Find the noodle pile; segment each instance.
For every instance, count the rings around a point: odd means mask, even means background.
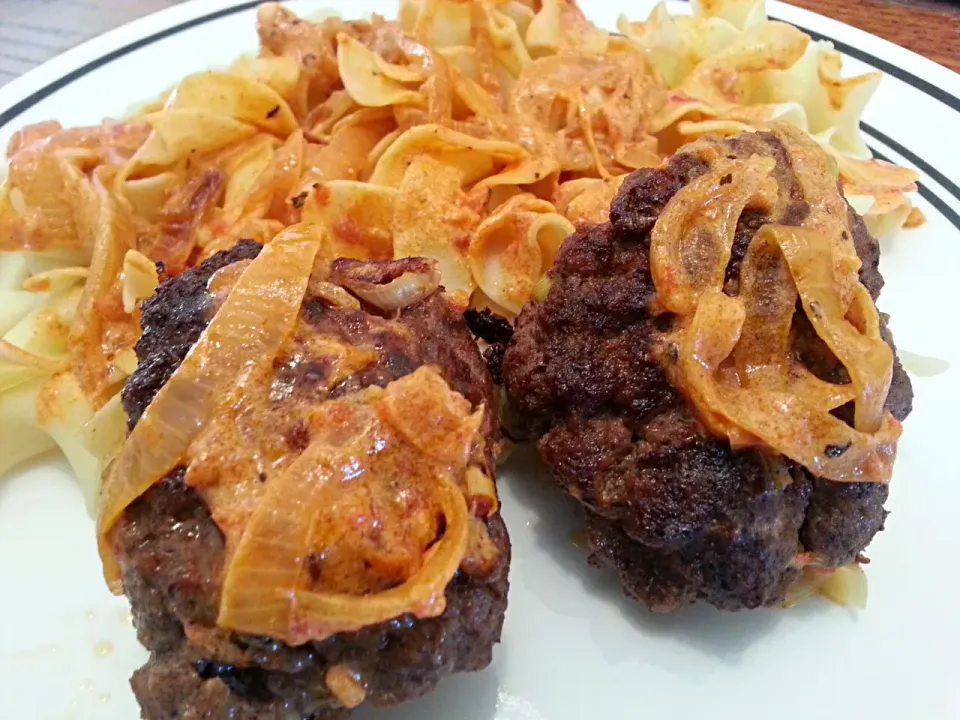
[[[878,79],[875,74],[839,80],[839,54],[788,26],[766,21],[763,1],[732,0],[695,3],[693,17],[672,17],[660,5],[644,23],[621,22],[619,36],[590,25],[573,0],[401,0],[397,21],[302,20],[274,2],[258,8],[259,53],[224,70],[196,73],[132,117],[87,128],[63,129],[54,121],[24,128],[10,141],[8,173],[0,197],[0,472],[57,445],[64,451],[93,504],[103,467],[117,453],[124,437],[124,417],[116,394],[137,363],[132,349],[139,335],[139,300],[151,295],[155,285],[247,237],[266,244],[290,225],[310,222],[321,263],[337,257],[378,260],[420,255],[435,260],[449,298],[461,306],[487,306],[511,318],[535,292],[561,243],[579,221],[601,221],[622,180],[633,169],[655,166],[682,143],[707,132],[734,133],[785,118],[812,136],[836,160],[845,192],[875,232],[885,233],[920,221],[905,193],[915,189],[913,172],[870,159],[857,131],[858,118]]]
[[[829,41],[812,41],[805,33],[787,24],[767,20],[763,2],[752,0],[693,0],[693,16],[671,16],[661,2],[644,23],[632,23],[622,16],[617,28],[646,54],[669,88],[668,100],[652,121],[650,130],[676,146],[706,134],[732,135],[767,125],[780,119],[806,131],[836,162],[845,196],[862,216],[873,236],[882,237],[901,228],[921,225],[925,218],[904,193],[916,191],[916,172],[873,159],[859,132],[860,117],[883,76],[878,70],[849,78],[841,77],[842,58]]]

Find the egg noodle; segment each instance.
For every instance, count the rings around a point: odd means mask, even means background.
[[[673,16],[660,4],[644,23],[620,19],[617,35],[589,24],[573,0],[401,0],[398,21],[302,20],[275,2],[258,8],[259,55],[237,60],[228,70],[195,73],[127,119],[69,130],[52,121],[23,128],[10,140],[8,172],[0,200],[0,472],[59,445],[94,504],[102,470],[126,438],[126,424],[118,392],[137,364],[133,348],[139,336],[139,304],[158,284],[246,237],[268,244],[283,228],[311,222],[321,237],[317,263],[340,257],[375,259],[421,256],[436,259],[449,298],[462,306],[487,306],[512,318],[532,295],[565,237],[582,221],[603,222],[610,201],[627,173],[657,164],[681,145],[708,133],[732,134],[785,120],[804,130],[833,158],[842,189],[876,235],[923,222],[906,193],[916,190],[914,172],[872,159],[858,132],[859,117],[881,78],[878,72],[842,79],[839,55],[828,42],[815,42],[791,25],[767,20],[763,0],[699,0],[690,16]]]

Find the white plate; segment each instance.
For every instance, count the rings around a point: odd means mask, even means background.
[[[960,189],[947,178],[960,176],[960,76],[902,49],[844,25],[776,2],[769,13],[836,42],[848,57],[847,73],[877,67],[889,73],[864,115],[866,140],[878,154],[921,170],[922,190],[918,201],[929,223],[884,243],[881,269],[888,283],[881,299],[902,350],[950,362],[949,370],[934,377],[914,377],[915,411],[906,423],[890,500],[887,528],[869,548],[870,603],[867,611],[855,613],[817,601],[793,610],[728,614],[697,606],[668,617],[656,617],[622,597],[613,577],[588,568],[570,538],[575,520],[570,508],[527,457],[511,463],[501,478],[504,511],[513,539],[512,589],[503,640],[488,671],[447,680],[433,696],[393,711],[359,711],[359,719],[578,720],[585,718],[904,718],[960,718],[960,584],[956,571],[960,469],[953,453],[960,395],[960,335],[956,319],[960,261]],[[145,657],[129,623],[125,601],[110,596],[102,582],[92,526],[64,463],[49,458],[0,483],[0,718],[134,720],[139,714],[126,680]],[[228,64],[238,54],[256,49],[252,2],[202,0],[170,9],[88,42],[0,89],[0,148],[20,125],[55,117],[65,125],[96,123],[160,92],[190,72]],[[302,14],[331,7],[353,18],[374,11],[393,15],[393,0],[293,0],[291,7]],[[608,0],[583,2],[592,20],[611,28],[624,4]],[[630,15],[644,18],[652,2],[631,3]]]

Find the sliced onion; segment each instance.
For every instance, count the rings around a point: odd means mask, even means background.
[[[744,306],[745,316],[739,339],[732,355],[743,384],[751,388],[783,389],[804,399],[807,404],[828,412],[856,398],[856,389],[850,385],[836,385],[819,379],[791,356],[791,332],[798,294],[788,262],[770,230],[762,227],[752,240],[742,263],[739,299]],[[829,270],[829,252],[819,258]]]
[[[460,489],[446,478],[440,478],[436,486],[436,490],[445,521],[444,535],[428,552],[421,569],[400,586],[377,594],[360,597],[348,594],[295,591],[294,624],[300,628],[299,640],[323,639],[337,633],[353,631],[410,613],[419,618],[437,617],[445,611],[445,589],[456,573],[466,550],[469,537],[469,516],[464,497]]]
[[[803,568],[802,574],[790,585],[780,605],[785,608],[793,607],[816,596],[825,582],[829,579],[829,575],[811,568]]]
[[[466,494],[470,501],[472,513],[479,517],[485,517],[490,514],[494,514],[500,510],[494,481],[483,470],[476,466],[470,466],[466,473]]]
[[[868,584],[866,575],[861,565],[857,563],[836,568],[819,587],[819,593],[830,600],[842,606],[865,609],[868,597]]]
[[[236,382],[237,377],[270,362],[296,322],[319,243],[311,226],[299,225],[288,228],[263,249],[234,287],[229,296],[178,369],[159,392],[137,425],[114,463],[102,489],[98,521],[99,544],[107,581],[113,590],[119,590],[119,569],[108,543],[108,534],[126,507],[180,462],[187,447],[205,423],[221,397]]]
[[[801,130],[786,123],[778,123],[773,126],[773,130],[782,140],[793,172],[803,197],[811,205],[808,214],[802,223],[805,229],[819,233],[829,239],[831,244],[830,256],[834,267],[833,285],[837,288],[845,307],[851,300],[854,289],[860,284],[858,273],[862,263],[857,253],[848,225],[848,205],[838,190],[831,158]]]
[[[674,313],[689,314],[695,309],[698,297],[705,291],[721,289],[731,252],[738,219],[748,203],[760,201],[769,206],[776,201],[776,184],[769,176],[774,167],[773,158],[755,156],[742,163],[720,162],[717,168],[695,180],[677,192],[662,211],[651,233],[650,256],[651,273],[660,299],[666,309]]]
[[[461,572],[474,577],[489,577],[502,559],[502,551],[491,537],[485,519],[473,514],[469,519],[470,525],[469,539],[467,547],[459,568]]]
[[[342,287],[325,281],[310,282],[308,290],[310,296],[319,298],[334,308],[356,310],[361,309],[360,302]]]
[[[434,292],[439,286],[439,274],[435,272],[425,274],[419,273],[406,273],[402,276],[383,285],[360,283],[354,283],[350,286],[350,290],[361,299],[371,305],[381,310],[389,312],[399,310],[413,305],[423,300]]]
[[[330,692],[344,707],[352,709],[360,705],[366,697],[366,689],[360,681],[358,674],[342,664],[334,664],[326,672],[324,676],[324,682]]]
[[[432,262],[419,259],[408,259],[384,264],[384,266],[403,263],[409,264],[410,270],[405,269],[396,277],[374,278],[366,277],[358,272],[353,272],[354,268],[360,269],[360,265],[349,264],[345,261],[338,261],[335,265],[333,279],[342,286],[368,304],[385,312],[391,312],[411,306],[423,300],[436,291],[440,283],[440,275]]]
[[[738,301],[718,291],[702,296],[678,356],[679,385],[688,393],[705,423],[716,434],[727,436],[735,447],[765,444],[824,478],[840,482],[889,482],[901,426],[888,412],[879,430],[871,434],[859,432],[820,407],[811,407],[804,398],[783,390],[735,387],[721,382],[716,373],[737,339],[744,315]]]
[[[718,140],[701,139],[695,149],[713,168],[683,188],[666,204],[651,233],[651,271],[662,307],[681,316],[669,343],[679,352],[663,353],[665,369],[712,433],[727,438],[734,450],[763,445],[797,462],[821,477],[840,482],[889,482],[901,426],[884,407],[892,376],[893,352],[880,335],[878,312],[857,274],[860,266],[847,223],[847,206],[840,195],[827,157],[803,134],[775,125],[773,130],[783,138],[794,176],[811,208],[802,228],[766,224],[755,233],[740,268],[739,295],[731,298],[723,292],[736,224],[746,205],[759,203],[776,211],[789,199],[771,175],[773,158],[755,155],[744,161],[725,157]],[[852,382],[840,386],[820,380],[797,360],[792,351],[794,314],[798,297],[814,330],[848,372]],[[854,399],[855,417],[853,429],[830,412]]]
[[[449,464],[413,442],[394,425],[393,400],[411,400],[414,387],[427,394],[441,392],[451,398],[439,404],[465,409],[459,419],[462,426],[471,427],[474,421],[468,402],[448,388],[434,369],[422,368],[381,390],[375,387],[320,405],[311,423],[312,441],[303,454],[271,482],[247,526],[228,569],[223,588],[218,625],[245,633],[268,635],[294,645],[375,624],[410,613],[418,617],[433,617],[445,611],[445,589],[460,565],[469,541],[470,517],[463,491],[454,479],[464,473],[467,453],[456,460],[443,453]],[[444,519],[443,536],[425,551],[420,567],[397,586],[384,591],[360,594],[314,590],[305,587],[304,561],[310,550],[321,508],[333,508],[338,496],[363,482],[371,486],[385,483],[392,493],[397,482],[411,484],[406,492],[428,496]],[[324,526],[324,538],[340,537],[340,530]],[[351,525],[342,532],[363,533]]]
[[[391,383],[390,390],[378,403],[378,412],[405,440],[427,457],[458,468],[465,468],[483,420],[484,408],[471,413],[471,403],[461,395],[451,391],[445,381],[436,371],[422,368]]]
[[[825,235],[801,228],[769,225],[759,229],[756,240],[770,239],[780,247],[800,295],[807,316],[818,335],[848,371],[857,396],[855,411],[855,427],[862,432],[876,432],[883,421],[884,404],[892,379],[894,353],[880,335],[878,314],[867,290],[859,283],[855,284],[852,305],[845,305],[834,283],[834,268],[831,262],[831,241]],[[862,327],[862,331],[847,318],[851,313]]]
[[[304,558],[309,542],[318,502],[329,483],[341,481],[352,470],[345,456],[363,458],[372,450],[375,443],[376,418],[364,401],[380,390],[372,388],[339,401],[324,403],[318,410],[315,434],[306,450],[284,471],[270,482],[263,498],[247,524],[224,578],[218,622],[218,626],[238,631],[266,635],[294,644],[303,632],[293,623],[293,592],[301,581]]]
[[[782,381],[782,368],[790,353],[791,331],[798,293],[793,283],[787,263],[778,246],[757,233],[750,243],[741,265],[739,298],[744,307],[745,315],[740,337],[733,354],[734,361],[744,382],[753,385],[764,380]]]
[[[121,280],[123,308],[125,312],[132,313],[136,307],[138,302],[152,296],[159,282],[156,264],[143,254],[135,250],[128,250],[123,261]]]

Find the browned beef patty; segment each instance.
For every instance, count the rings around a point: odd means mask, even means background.
[[[563,246],[550,273],[552,288],[543,302],[533,302],[521,313],[501,367],[511,406],[563,488],[585,505],[592,563],[617,570],[627,592],[657,611],[669,611],[700,599],[725,609],[753,608],[778,602],[799,572],[790,563],[800,549],[820,554],[827,566],[852,562],[883,526],[888,488],[877,483],[841,484],[815,478],[799,466],[785,462],[788,479],[757,451],[732,452],[727,442],[705,435],[684,398],[671,386],[652,351],[659,334],[670,329],[671,316],[653,314],[654,287],[649,270],[649,234],[666,202],[681,188],[708,169],[698,157],[680,152],[664,168],[638,170],[627,179],[612,205],[608,224],[580,228]],[[726,283],[726,292],[737,292],[740,263],[756,230],[766,222],[799,225],[808,212],[780,139],[769,133],[749,133],[729,140],[727,151],[732,158],[760,153],[777,159],[775,177],[794,199],[775,217],[747,209],[739,220]],[[859,277],[875,299],[881,288],[878,245],[852,209],[849,218],[856,249],[863,263]],[[801,352],[812,371],[832,381],[847,381],[846,373],[809,328]],[[897,361],[886,407],[900,420],[910,412],[912,396],[909,380]],[[884,337],[893,346],[883,318]]]
[[[488,516],[487,529],[501,555],[492,570],[482,578],[460,572],[446,589],[447,610],[435,619],[416,619],[410,614],[358,632],[338,634],[326,640],[292,648],[267,637],[253,637],[215,630],[224,558],[224,539],[201,495],[183,482],[184,468],[178,468],[127,508],[112,537],[122,568],[123,587],[130,600],[140,641],[151,651],[150,659],[131,680],[145,720],[192,718],[215,720],[331,719],[345,717],[349,712],[329,693],[323,677],[330,666],[343,663],[363,681],[370,704],[389,706],[430,692],[444,675],[487,667],[502,627],[508,584],[509,540],[500,514]],[[371,310],[334,309],[315,297],[304,300],[300,322],[354,344],[374,345],[378,359],[361,371],[343,380],[328,394],[318,382],[323,373],[323,357],[286,364],[281,356],[275,364],[275,380],[299,395],[321,400],[375,385],[382,386],[427,364],[439,368],[447,382],[476,406],[487,406],[484,433],[492,449],[496,433],[494,394],[484,363],[461,317],[437,292],[388,321]],[[255,257],[261,246],[245,241],[160,286],[155,296],[144,303],[143,335],[136,348],[141,363],[123,391],[123,403],[133,426],[200,336],[212,314],[213,301],[206,288],[213,273],[234,262]],[[492,472],[493,452],[486,458]]]

